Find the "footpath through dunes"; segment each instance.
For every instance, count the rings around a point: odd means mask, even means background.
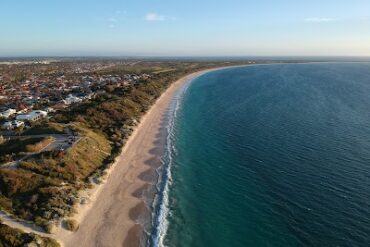
[[[87,207],[79,212],[78,217],[80,221],[79,229],[73,233],[60,229],[56,233],[56,238],[62,241],[66,247],[83,246],[89,247],[100,246],[138,246],[143,235],[143,229],[142,224],[146,222],[150,219],[150,212],[144,201],[144,197],[150,192],[157,180],[156,169],[160,164],[160,158],[165,143],[166,131],[167,111],[171,101],[179,88],[186,82],[210,70],[206,70],[188,75],[174,83],[162,95],[143,118],[140,124],[130,138],[119,157],[108,173],[108,177],[106,183],[99,188],[91,198],[91,201]]]

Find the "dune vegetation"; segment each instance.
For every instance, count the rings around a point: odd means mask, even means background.
[[[109,86],[101,89],[93,99],[58,112],[45,124],[33,129],[34,134],[44,133],[45,129],[52,134],[59,134],[63,132],[65,126],[75,132],[80,139],[69,150],[61,150],[45,151],[19,163],[15,170],[5,167],[0,167],[0,209],[12,214],[17,218],[35,223],[37,225],[44,227],[45,231],[50,231],[52,225],[58,225],[76,212],[76,206],[80,203],[79,192],[91,186],[92,181],[97,181],[104,174],[104,170],[112,164],[143,115],[170,84],[187,74],[211,67],[226,65],[222,63],[149,63],[145,65],[137,65],[129,69],[120,66],[96,73],[124,74],[131,73],[150,73],[150,78],[122,87]],[[22,147],[22,151],[38,151],[52,139],[41,139],[31,143],[26,142]],[[69,228],[73,230],[77,224],[71,223]]]

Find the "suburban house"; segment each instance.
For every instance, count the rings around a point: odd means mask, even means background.
[[[55,109],[51,107],[48,107],[43,110],[48,113],[53,113],[57,111]]]
[[[24,122],[23,121],[13,120],[14,121],[9,121],[5,122],[2,126],[3,129],[11,130],[12,129],[19,128],[24,126]]]
[[[19,120],[33,122],[41,120],[47,117],[48,113],[45,111],[38,110],[25,114],[23,114],[16,116],[16,120]]]
[[[64,100],[62,101],[67,105],[69,105],[74,103],[78,103],[82,102],[82,99],[78,97],[72,96],[74,95],[69,94],[67,98]]]
[[[11,109],[11,108],[5,111],[1,112],[0,113],[0,117],[7,119],[11,116],[15,114],[16,112],[16,110],[15,109]]]

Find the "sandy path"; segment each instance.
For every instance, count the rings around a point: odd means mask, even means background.
[[[170,86],[162,95],[143,118],[140,124],[129,140],[111,171],[105,184],[99,188],[85,212],[80,212],[81,221],[79,231],[72,233],[59,229],[54,236],[63,242],[66,247],[95,247],[138,246],[142,230],[141,225],[136,223],[141,221],[142,217],[148,217],[148,211],[142,199],[143,194],[151,187],[147,184],[152,184],[156,181],[155,170],[159,163],[159,155],[165,136],[163,132],[168,107],[178,89],[186,82],[208,71],[208,70],[191,74],[181,79]]]

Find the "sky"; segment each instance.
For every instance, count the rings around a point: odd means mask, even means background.
[[[370,0],[161,0],[0,0],[0,57],[13,56],[370,56]]]

